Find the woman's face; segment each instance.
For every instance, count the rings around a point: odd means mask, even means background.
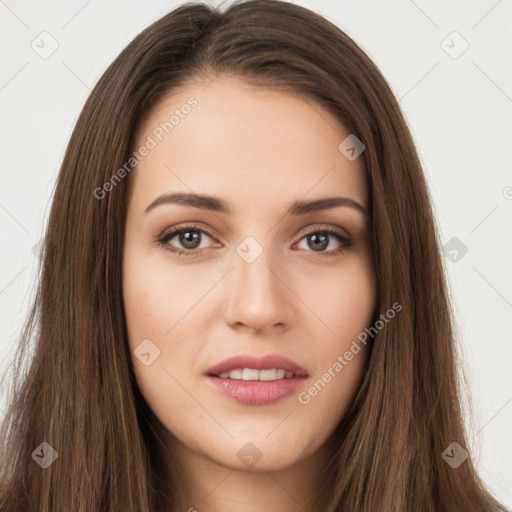
[[[368,220],[359,208],[351,206],[350,201],[368,208],[362,158],[349,159],[338,147],[349,134],[328,111],[316,104],[293,95],[252,87],[239,80],[220,76],[206,87],[206,83],[190,85],[162,101],[147,119],[138,136],[139,164],[132,172],[123,267],[123,289],[130,347],[137,381],[144,398],[167,431],[173,446],[228,467],[267,470],[285,468],[319,452],[350,405],[364,372],[367,350],[363,344],[351,359],[344,356],[362,331],[370,325],[376,303]],[[340,196],[351,200],[327,208],[314,208],[316,201]],[[185,199],[171,201],[173,194],[185,194]]]

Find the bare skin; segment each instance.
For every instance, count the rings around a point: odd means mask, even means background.
[[[192,96],[198,104],[147,154],[130,176],[131,195],[128,207],[123,267],[123,291],[133,365],[141,392],[162,425],[169,451],[180,466],[180,482],[169,483],[179,499],[179,510],[237,512],[310,510],[309,504],[320,470],[330,458],[331,435],[351,403],[363,376],[368,347],[364,347],[337,373],[331,367],[371,321],[375,306],[375,282],[367,218],[357,208],[343,206],[297,215],[286,214],[293,201],[345,196],[367,208],[367,192],[362,159],[349,160],[337,147],[350,134],[324,107],[298,96],[254,87],[236,78],[219,76],[205,89],[206,82],[190,84],[163,99],[149,116],[139,134],[137,148],[163,122]],[[227,358],[242,354],[257,356],[277,353],[298,363],[309,373],[300,390],[269,405],[246,405],[221,394],[208,383],[206,370]],[[176,192],[203,194],[223,198],[233,213],[208,211],[181,204],[161,204],[145,212],[158,195]],[[178,234],[159,244],[160,235],[184,224],[201,242],[191,249]],[[161,351],[151,364],[145,366],[133,352],[147,338]],[[314,396],[307,391],[331,368],[331,379]],[[238,455],[245,445],[258,460],[251,466]],[[241,245],[251,254],[262,253],[250,263],[236,251]],[[322,229],[334,229],[354,243],[348,246],[334,234],[322,234]],[[192,251],[191,255],[178,255],[164,247]]]

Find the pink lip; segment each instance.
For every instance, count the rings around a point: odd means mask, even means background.
[[[212,376],[207,376],[208,382],[218,391],[229,398],[246,405],[264,405],[273,403],[288,396],[293,393],[298,391],[306,379],[305,377],[295,377],[272,381],[249,381],[237,380]]]
[[[297,391],[302,386],[308,375],[305,369],[289,359],[276,355],[270,355],[259,358],[245,355],[230,358],[213,367],[206,372],[208,381],[215,389],[225,396],[246,405],[264,405],[273,403],[288,396]],[[218,377],[218,374],[238,368],[247,368],[260,370],[277,368],[294,373],[293,377],[272,381],[245,381]]]
[[[272,354],[258,358],[248,355],[235,356],[224,361],[207,370],[206,374],[212,376],[217,376],[221,373],[235,369],[242,368],[247,368],[261,370],[277,368],[294,373],[294,377],[307,377],[308,374],[306,370],[296,363],[282,356]]]

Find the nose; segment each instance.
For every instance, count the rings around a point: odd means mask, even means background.
[[[282,265],[275,265],[276,260],[271,258],[271,251],[265,251],[254,261],[249,263],[234,253],[234,267],[227,278],[226,295],[226,302],[224,314],[226,323],[235,329],[249,330],[255,333],[281,331],[288,329],[292,323],[294,316],[294,309],[293,304],[294,294],[288,287],[286,283],[287,279],[283,274]]]

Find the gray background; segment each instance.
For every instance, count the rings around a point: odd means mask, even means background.
[[[448,244],[445,258],[474,405],[475,421],[470,426],[471,445],[481,474],[493,492],[508,505],[512,507],[512,440],[510,433],[512,414],[512,275],[509,268],[512,260],[512,0],[430,2],[406,0],[383,3],[376,1],[354,2],[329,0],[305,1],[295,2],[321,13],[349,34],[379,66],[400,101],[418,147],[433,196],[443,244]],[[38,261],[33,249],[42,237],[53,187],[70,133],[89,92],[107,66],[137,33],[181,2],[173,1],[37,1],[0,0],[0,129],[1,155],[0,224],[1,250],[0,283],[1,347],[0,371],[14,354],[17,339],[34,289]],[[53,44],[59,47],[48,56]]]

